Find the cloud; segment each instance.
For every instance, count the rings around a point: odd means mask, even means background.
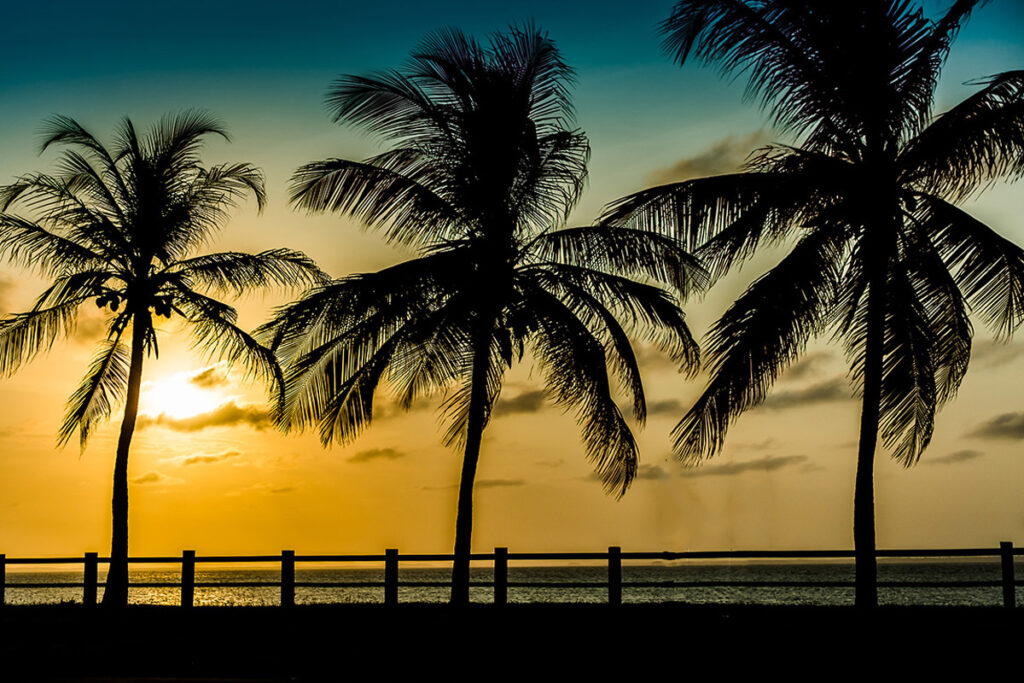
[[[395,460],[406,456],[406,453],[392,448],[377,448],[360,451],[348,459],[349,462],[358,464],[382,459],[389,460]]]
[[[656,369],[671,369],[677,371],[679,370],[678,364],[671,359],[667,354],[661,351],[655,346],[647,344],[639,344],[633,349],[638,363],[642,368],[653,370]]]
[[[694,477],[717,476],[730,476],[752,471],[765,472],[775,471],[781,468],[792,466],[805,462],[808,458],[803,455],[793,455],[791,456],[770,456],[757,460],[719,465],[690,468],[683,470],[681,476],[689,478]]]
[[[770,141],[768,133],[762,129],[745,136],[730,135],[713,143],[694,156],[683,158],[672,166],[657,169],[648,174],[646,178],[647,182],[654,185],[659,185],[701,177],[733,172],[740,168],[753,150],[764,145]]]
[[[140,485],[153,484],[172,484],[181,483],[183,480],[165,475],[155,471],[152,471],[142,475],[131,479],[131,483]]]
[[[735,449],[748,450],[764,450],[773,446],[777,441],[773,438],[769,437],[759,442],[740,443],[734,444],[731,447]]]
[[[196,373],[189,377],[189,382],[203,389],[209,389],[228,385],[230,382],[226,373],[220,365],[212,365]]]
[[[11,294],[16,288],[16,280],[9,275],[3,274],[0,277],[0,314],[5,315],[11,311],[12,302],[11,301]]]
[[[231,459],[240,457],[241,453],[237,451],[225,451],[220,453],[209,454],[201,453],[169,459],[167,460],[186,466],[200,464],[211,464],[225,461]]]
[[[71,338],[76,342],[82,344],[92,344],[100,341],[106,336],[109,320],[105,315],[91,306],[83,306],[77,320],[75,329]]]
[[[834,357],[832,353],[825,351],[816,351],[805,354],[802,358],[787,369],[784,374],[783,379],[788,380],[796,380],[808,378],[819,375],[823,366],[827,365]]]
[[[544,392],[541,390],[523,392],[515,397],[508,399],[499,399],[495,407],[496,415],[505,415],[517,413],[533,413],[538,411],[544,406]]]
[[[284,494],[291,493],[297,490],[297,487],[293,486],[269,486],[262,489],[264,493],[271,495],[279,495]]]
[[[970,432],[968,436],[991,439],[1024,439],[1024,412],[1003,413],[983,423]]]
[[[663,468],[661,466],[648,464],[641,464],[638,469],[637,478],[643,480],[664,480],[669,478],[670,474]]]
[[[1013,343],[1004,343],[992,340],[985,340],[972,345],[970,362],[977,368],[991,368],[1008,364],[1024,354],[1024,345]]]
[[[497,478],[495,479],[483,479],[475,481],[475,488],[515,487],[516,486],[521,486],[525,484],[525,480],[521,479],[503,479]]]
[[[240,405],[230,400],[211,411],[183,418],[178,418],[165,413],[153,416],[143,414],[139,416],[137,425],[140,429],[158,426],[176,431],[192,432],[209,428],[244,425],[260,430],[273,426],[269,411],[254,405]]]
[[[668,414],[681,417],[685,411],[683,404],[678,400],[672,398],[667,400],[655,401],[647,405],[647,414],[652,415]]]
[[[850,399],[850,390],[844,377],[840,376],[801,389],[779,392],[769,395],[762,405],[769,409],[780,410],[809,405],[848,400]]]
[[[566,462],[564,458],[559,459],[554,461],[536,461],[535,464],[541,466],[555,468],[563,466]]]
[[[525,485],[525,480],[521,479],[506,479],[497,478],[493,479],[480,479],[475,481],[474,485],[474,489],[487,488],[514,487]],[[422,490],[432,491],[449,490],[458,488],[460,484],[451,484],[440,486],[421,486]]]
[[[921,462],[927,465],[947,465],[954,464],[982,457],[985,453],[975,450],[960,450],[944,456],[933,458],[923,458]]]

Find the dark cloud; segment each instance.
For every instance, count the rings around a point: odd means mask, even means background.
[[[844,377],[840,376],[823,382],[811,385],[805,388],[779,392],[769,395],[763,404],[764,408],[779,410],[809,405],[848,400],[850,399],[850,389]]]
[[[91,306],[86,306],[82,308],[76,323],[75,329],[71,337],[73,341],[83,344],[93,344],[103,339],[106,335],[108,327],[108,318]]]
[[[830,363],[834,357],[832,353],[825,351],[815,351],[806,354],[799,360],[788,368],[783,375],[783,379],[788,380],[797,380],[804,379],[820,375],[822,368]]]
[[[189,378],[189,382],[201,388],[208,389],[227,385],[230,383],[226,374],[220,366],[214,365],[202,370],[194,374]]]
[[[406,456],[406,453],[392,448],[377,448],[360,451],[348,459],[349,462],[358,464],[382,459],[387,460],[395,460]]]
[[[271,495],[276,495],[285,494],[293,492],[298,489],[294,486],[281,486],[277,487],[268,487],[264,489],[264,493]]]
[[[12,294],[16,288],[16,281],[10,276],[4,274],[0,276],[0,314],[5,315],[11,311],[12,303]]]
[[[685,411],[683,404],[679,400],[673,399],[669,399],[648,403],[646,412],[650,415],[656,415],[669,414],[677,417],[681,417]]]
[[[770,141],[770,137],[766,131],[760,130],[745,136],[731,135],[717,141],[696,155],[682,159],[672,166],[654,170],[646,178],[647,182],[653,185],[659,185],[701,177],[733,172],[740,168],[753,150],[764,145]]]
[[[678,364],[667,355],[654,346],[643,344],[635,347],[634,352],[639,366],[643,368],[651,370],[658,369],[670,369],[678,371]]]
[[[148,484],[169,483],[177,483],[182,480],[168,476],[155,471],[152,471],[131,479],[131,483],[142,485]]]
[[[730,447],[742,450],[764,450],[773,446],[777,441],[773,438],[769,437],[760,442],[742,443],[735,444]]]
[[[793,455],[791,456],[769,456],[762,459],[728,464],[696,467],[683,470],[681,476],[686,477],[723,476],[730,476],[752,471],[763,472],[768,472],[795,465],[805,462],[808,458],[803,455]]]
[[[496,416],[518,413],[533,413],[538,411],[544,406],[544,393],[541,389],[522,393],[510,399],[499,399],[495,408],[495,412]]]
[[[983,423],[970,432],[968,436],[991,439],[1024,439],[1024,412],[1015,412],[1002,414]]]
[[[494,479],[480,479],[475,481],[474,488],[478,489],[483,488],[516,487],[524,485],[526,480],[520,479],[508,479],[496,478]],[[459,488],[459,484],[452,484],[441,486],[425,486],[421,487],[422,490],[433,491],[450,490]]]
[[[241,453],[237,451],[226,451],[221,453],[209,454],[205,454],[201,453],[183,457],[177,460],[183,465],[210,464],[240,457]]]
[[[1006,343],[990,340],[986,340],[972,344],[971,357],[971,364],[978,368],[991,368],[1008,364],[1024,354],[1024,345],[1016,343]]]
[[[140,429],[158,426],[177,431],[192,432],[214,427],[235,426],[247,426],[260,430],[273,426],[269,412],[266,409],[251,405],[240,405],[230,400],[209,412],[178,419],[164,412],[156,416],[140,415],[137,424]]]
[[[921,462],[927,465],[945,465],[954,464],[982,457],[985,453],[975,450],[960,450],[944,456],[933,458],[923,458]]]
[[[495,479],[482,479],[475,482],[475,488],[513,487],[525,485],[525,480],[521,479],[503,479],[497,478]]]
[[[661,466],[648,464],[641,464],[638,469],[637,478],[643,480],[664,480],[669,478],[670,474],[663,468]]]

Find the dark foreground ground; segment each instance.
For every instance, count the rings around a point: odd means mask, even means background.
[[[1017,681],[1024,644],[1024,609],[972,608],[884,608],[868,616],[846,608],[663,605],[521,605],[456,609],[438,605],[375,605],[201,608],[133,607],[118,613],[72,606],[0,607],[0,681],[379,681],[402,680],[545,681],[665,679],[706,681],[715,680],[846,680],[855,673],[916,680],[929,673],[950,681],[966,665],[972,669],[962,677],[975,681],[988,670],[1011,666]]]

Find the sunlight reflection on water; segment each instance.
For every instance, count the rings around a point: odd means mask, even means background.
[[[711,604],[822,605],[852,605],[854,589],[846,587],[629,587],[623,587],[623,602],[647,603],[668,601]],[[813,564],[791,565],[691,565],[623,566],[623,582],[766,581],[853,581],[853,565]],[[555,582],[592,583],[594,587],[552,588],[513,585],[509,589],[509,602],[603,603],[608,600],[606,567],[509,567],[510,584]],[[270,586],[195,587],[196,606],[277,605],[280,599],[279,574],[276,570],[196,570],[196,582],[269,582]],[[999,581],[1001,576],[998,563],[949,563],[888,563],[879,565],[879,581]],[[997,586],[956,588],[880,588],[880,603],[888,604],[985,606],[1001,604],[1001,589]],[[52,603],[82,600],[82,587],[54,588],[16,588],[19,583],[44,582],[81,583],[82,572],[8,572],[6,598],[8,604]],[[400,570],[399,581],[441,583],[437,586],[399,586],[400,602],[447,602],[449,569],[408,568]],[[295,597],[298,604],[382,603],[383,587],[295,587]],[[383,581],[382,569],[298,569],[295,581],[312,583],[333,582],[370,583]],[[138,604],[179,605],[180,587],[131,587],[130,602]],[[181,580],[178,570],[132,571],[132,583],[176,583]],[[491,602],[493,594],[491,587],[473,587],[470,596],[474,602]],[[473,568],[472,581],[489,582],[494,579],[490,568]]]

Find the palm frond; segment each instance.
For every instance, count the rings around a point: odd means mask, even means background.
[[[292,179],[291,201],[301,208],[315,212],[328,211],[347,212],[359,218],[372,227],[386,227],[386,235],[393,240],[414,244],[424,243],[436,234],[453,237],[458,236],[459,213],[432,190],[409,177],[380,167],[338,159],[330,159],[304,165],[297,170]]]
[[[733,419],[764,401],[773,382],[804,350],[809,339],[825,329],[839,292],[841,263],[846,247],[847,231],[841,226],[831,226],[806,235],[778,265],[751,285],[711,327],[706,345],[710,378],[706,389],[673,431],[676,454],[682,461],[694,463],[712,457],[721,449],[727,431]]]
[[[985,80],[983,88],[942,115],[910,142],[900,157],[900,167],[906,183],[922,191],[945,197],[954,203],[966,198],[996,179],[1006,177],[1018,177],[1024,174],[1024,70],[1004,72]]]
[[[222,252],[176,261],[167,271],[187,278],[202,286],[222,292],[232,292],[239,296],[251,291],[255,287],[265,287],[275,285],[288,288],[302,288],[326,283],[327,277],[310,258],[301,252],[287,249],[274,249],[252,254],[241,252]]]
[[[966,212],[934,195],[921,193],[915,195],[921,204],[919,220],[952,274],[965,299],[990,327],[1000,336],[1010,336],[1024,321],[1024,250],[1000,235]]]
[[[76,430],[80,433],[80,448],[84,451],[88,439],[96,426],[110,417],[114,408],[123,398],[127,387],[130,362],[130,352],[120,341],[120,332],[115,337],[104,342],[101,351],[95,356],[80,386],[68,400],[65,416],[58,435],[58,445],[64,446]]]

